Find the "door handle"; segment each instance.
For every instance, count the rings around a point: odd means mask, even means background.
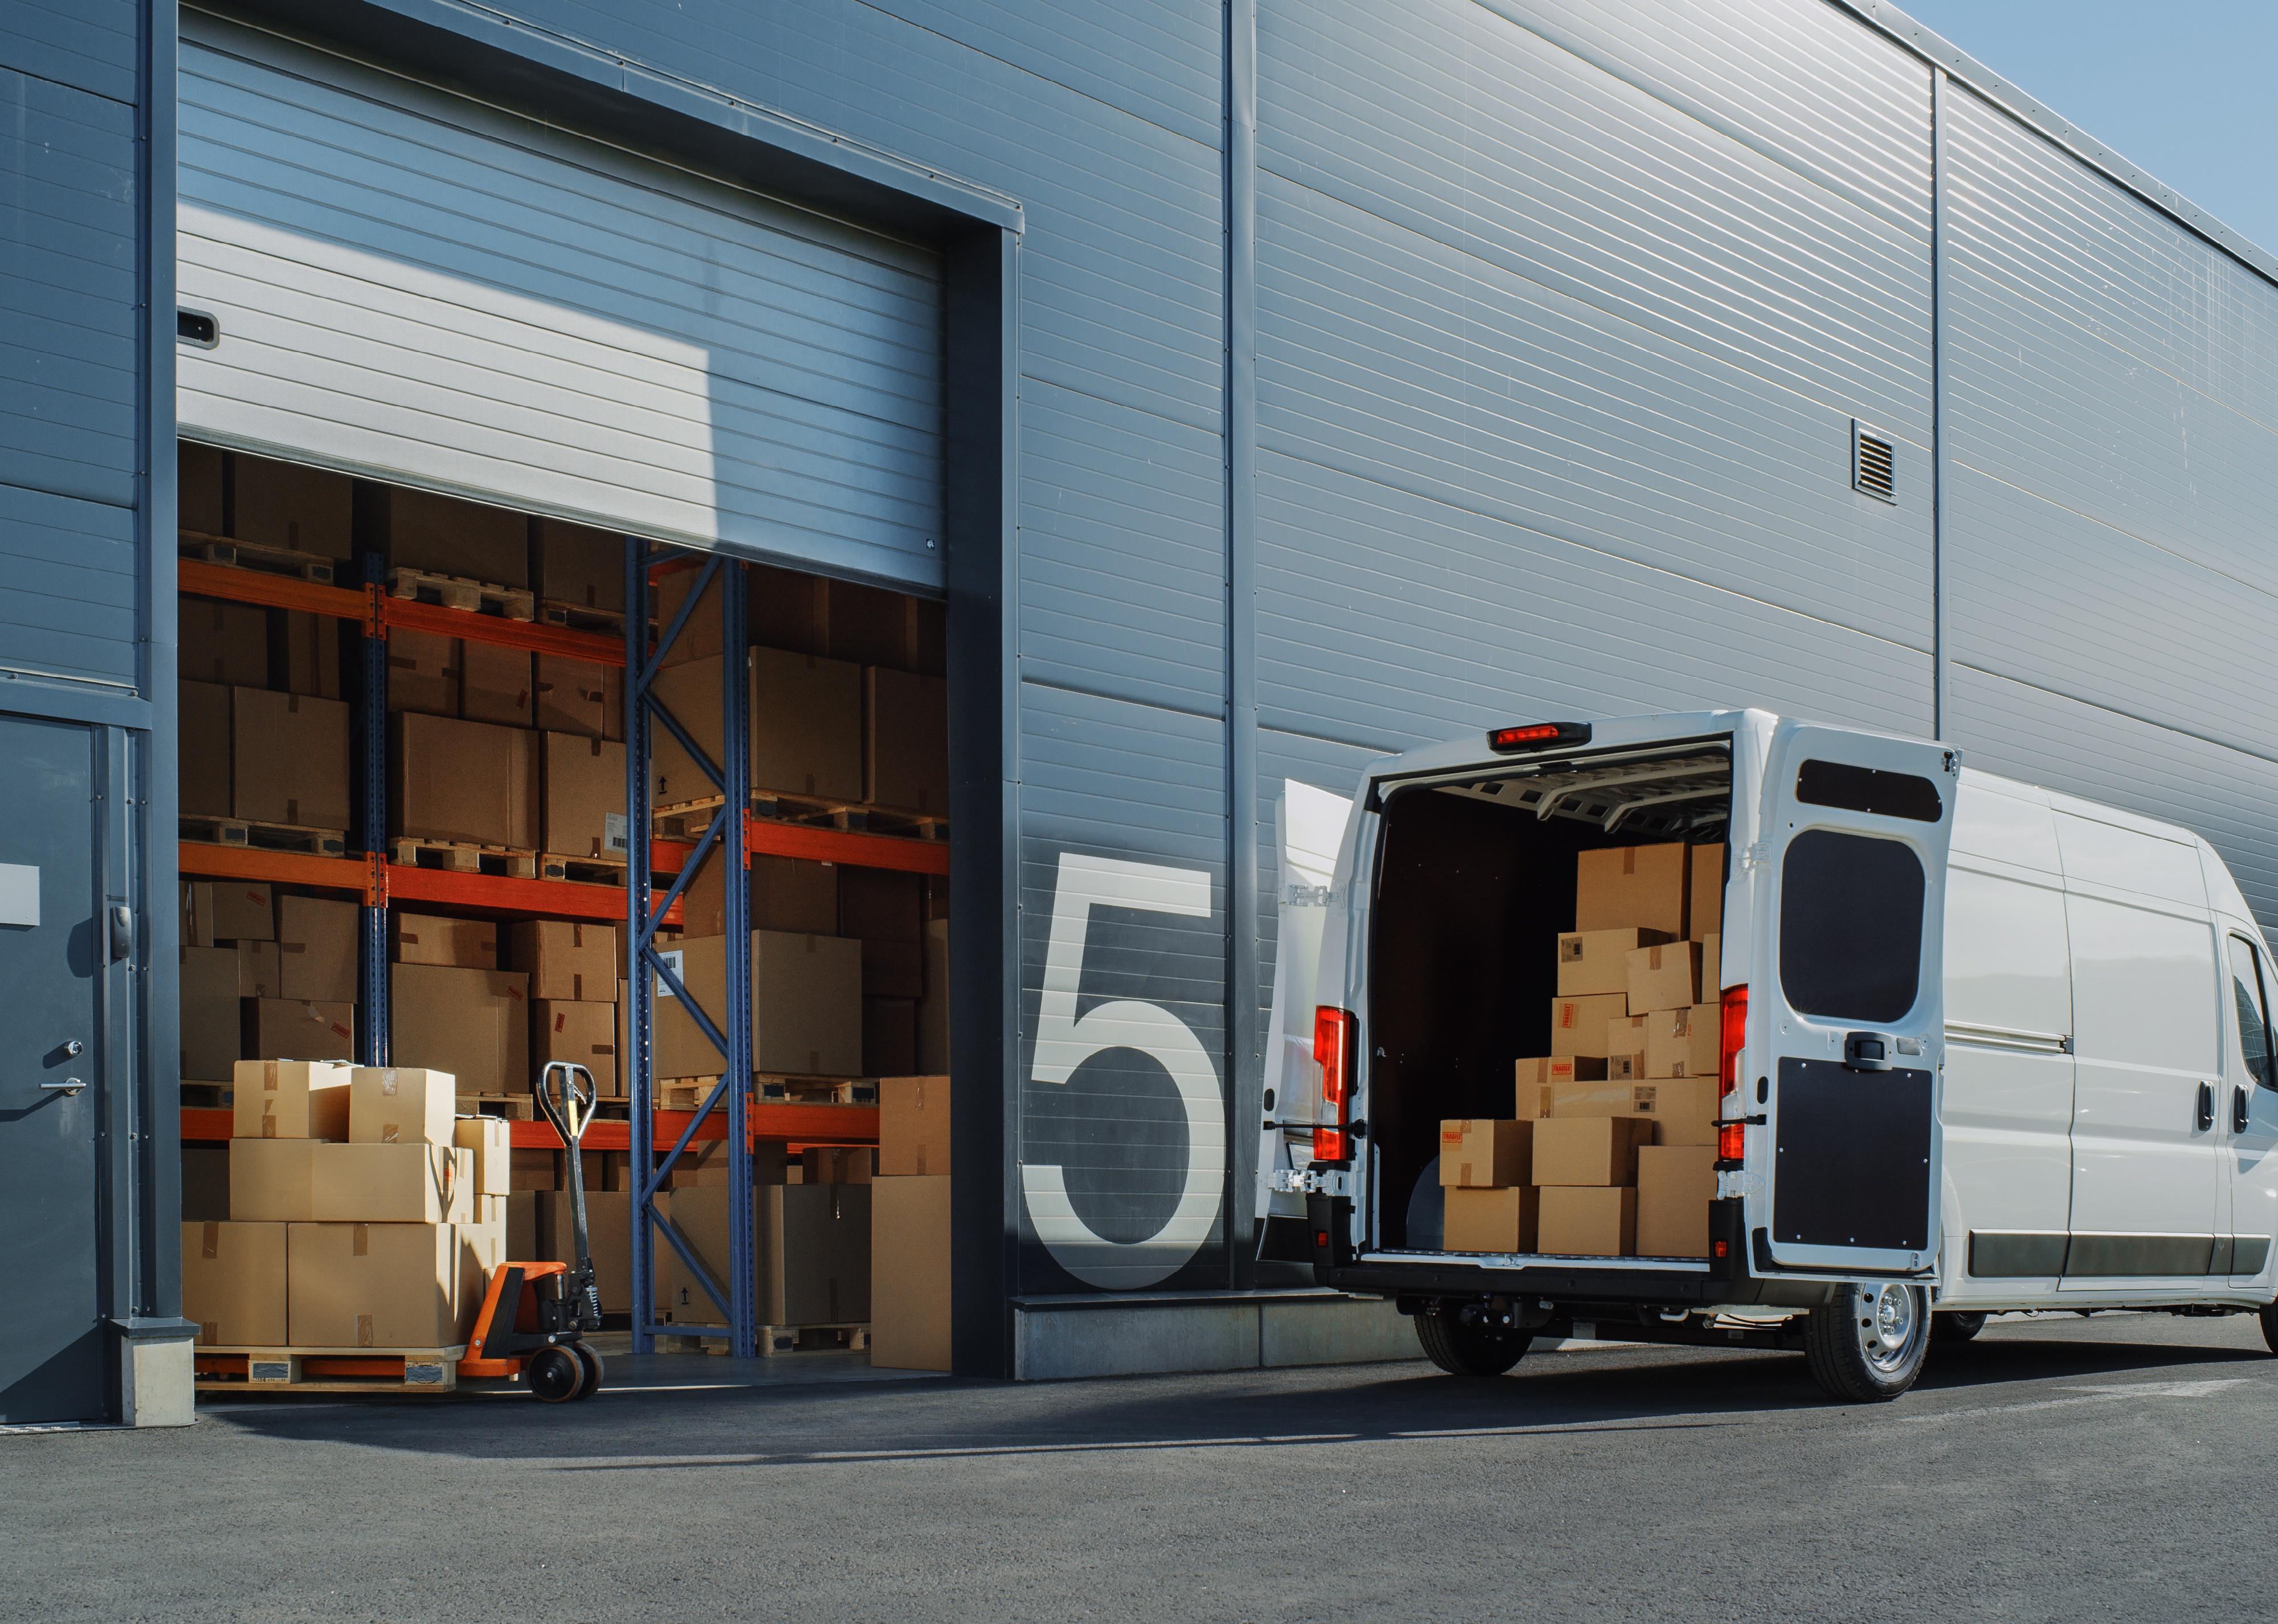
[[[73,1098],[87,1086],[82,1080],[77,1077],[69,1077],[59,1083],[42,1083],[38,1085],[42,1092],[57,1092]]]
[[[2214,1120],[2214,1088],[2211,1082],[2201,1081],[2198,1089],[2197,1125],[2198,1130],[2203,1131],[2212,1129]]]
[[[2244,1133],[2249,1126],[2250,1114],[2249,1094],[2245,1087],[2234,1084],[2231,1116],[2231,1123],[2234,1133]]]
[[[1889,1040],[1881,1033],[1856,1031],[1846,1035],[1843,1064],[1847,1069],[1861,1071],[1886,1071],[1891,1069]]]

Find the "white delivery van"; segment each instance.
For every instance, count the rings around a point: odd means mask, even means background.
[[[1828,1391],[1857,1401],[1894,1398],[1913,1383],[1932,1337],[1968,1337],[1995,1310],[2257,1311],[2274,1340],[2273,1242],[2278,1232],[2278,1096],[2267,1010],[2274,983],[2263,938],[2222,861],[2188,831],[1965,769],[1953,748],[1858,730],[1731,710],[1510,728],[1386,760],[1368,770],[1343,834],[1315,977],[1313,1098],[1266,1102],[1290,1150],[1268,1182],[1302,1202],[1314,1273],[1323,1285],[1396,1298],[1431,1358],[1451,1373],[1502,1373],[1540,1335],[1800,1349]],[[1574,924],[1578,853],[1655,841],[1723,846],[1721,963],[1702,968],[1701,998],[1721,1002],[1721,1078],[1707,1257],[1454,1252],[1441,1242],[1436,1157],[1442,1119],[1510,1117],[1514,1057],[1546,1054],[1556,970],[1544,945]]]

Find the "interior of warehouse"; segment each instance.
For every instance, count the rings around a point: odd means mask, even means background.
[[[260,1349],[430,1350],[465,1337],[488,1272],[501,1259],[574,1260],[570,1156],[532,1091],[550,1062],[585,1067],[596,1099],[577,1160],[605,1325],[653,1345],[927,1369],[948,1367],[948,777],[943,604],[916,594],[634,541],[602,530],[186,440],[180,447],[180,1042],[184,1316],[198,1324],[200,1384],[218,1390],[245,1381]],[[722,1088],[730,975],[747,979],[748,1092]],[[720,766],[734,732],[747,734],[747,816],[731,826]],[[422,1105],[350,1106],[379,1088]],[[637,1010],[632,965],[653,989]]]

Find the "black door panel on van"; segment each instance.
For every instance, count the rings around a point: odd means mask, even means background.
[[[1861,1073],[1834,1061],[1786,1057],[1780,1061],[1772,1206],[1774,1240],[1793,1245],[1863,1247],[1913,1252],[1928,1250],[1934,1102],[1932,1073],[1923,1069]]]
[[[1897,841],[1824,829],[1806,831],[1789,843],[1782,889],[1780,973],[1783,991],[1790,1005],[1800,1014],[1862,1023],[1897,1023],[1914,1007],[1919,987],[1925,877],[1914,850]]]

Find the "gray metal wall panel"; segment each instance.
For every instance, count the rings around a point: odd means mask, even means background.
[[[1499,519],[1481,517],[1359,478],[1268,453],[1261,456],[1258,506],[1260,714],[1265,726],[1401,749],[1501,722],[1687,709],[1722,703],[1758,704],[1828,720],[1927,733],[1931,729],[1931,660],[1920,650],[1775,607]]]
[[[136,248],[141,204],[137,193],[135,111],[132,106],[47,80],[0,69],[0,184],[8,203],[0,211],[0,308],[10,312],[0,364],[0,483],[128,507],[135,501],[139,379]]]
[[[126,103],[134,103],[138,91],[138,0],[11,0],[0,12],[0,65]]]
[[[185,425],[676,539],[714,541],[926,586],[939,585],[939,263],[932,256],[242,32],[204,25],[182,62],[182,297],[221,317],[222,345],[184,356],[180,393]]]
[[[1210,719],[1025,683],[1022,691],[1020,885],[1021,903],[1021,1069],[1025,1079],[1031,1065],[1061,854],[1075,852],[1201,873],[1208,877],[1212,912],[1207,920],[1116,908],[1093,909],[1079,982],[1078,1018],[1106,1000],[1143,1000],[1172,1013],[1223,1064],[1227,856],[1224,725]],[[1019,1090],[1022,1163],[1063,1166],[1072,1204],[1102,1237],[1128,1245],[1154,1235],[1170,1214],[1184,1178],[1189,1145],[1183,1110],[1164,1068],[1131,1049],[1115,1049],[1083,1064],[1066,1085],[1024,1082]],[[1024,1210],[1021,1283],[1028,1291],[1065,1291],[1075,1283],[1044,1252]],[[1215,1234],[1172,1283],[1223,1283],[1223,1243]],[[1127,1281],[1095,1277],[1093,1284],[1157,1285],[1160,1278],[1137,1268]]]
[[[0,489],[0,671],[132,688],[138,684],[141,563],[134,509],[15,487]]]
[[[1953,736],[1971,765],[2187,827],[2207,839],[2223,857],[2265,931],[2278,931],[2278,762],[1992,674],[1959,666],[1953,674]]]

